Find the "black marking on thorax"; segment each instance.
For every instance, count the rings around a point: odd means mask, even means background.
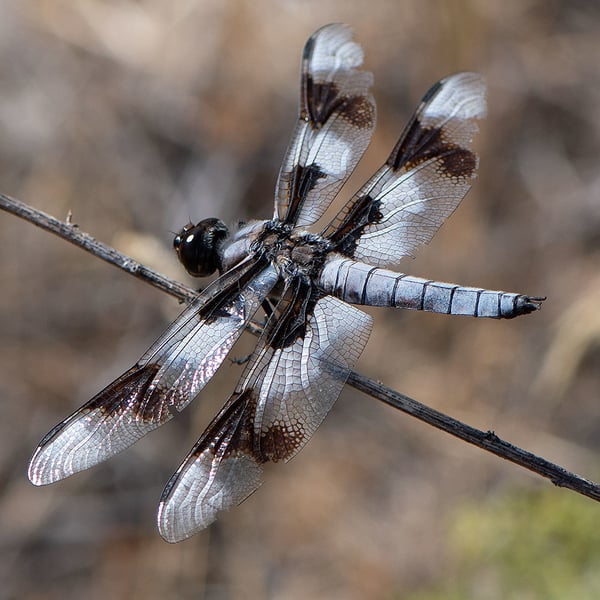
[[[257,241],[257,246],[265,257],[279,268],[282,278],[288,280],[295,277],[301,277],[309,280],[315,278],[319,273],[328,253],[333,248],[329,241],[318,235],[302,230],[294,231],[290,225],[274,219],[267,224]]]

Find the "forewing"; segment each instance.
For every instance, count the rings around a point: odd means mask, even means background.
[[[30,462],[29,479],[36,485],[49,484],[92,466],[127,448],[146,434],[169,420],[195,397],[221,364],[248,322],[276,283],[277,275],[274,267],[249,260],[238,268],[228,272],[212,285],[178,317],[165,333],[144,355],[138,363],[56,427],[41,441]]]
[[[375,124],[375,103],[369,91],[372,81],[372,73],[356,70],[362,64],[363,54],[361,47],[351,39],[352,34],[348,25],[332,24],[320,29],[309,38],[303,53],[299,118],[280,170],[276,191],[275,216],[288,223],[304,226],[312,224],[321,217],[355,167],[369,143]]]
[[[168,483],[161,499],[158,515],[158,530],[167,541],[174,542],[189,537],[207,526],[216,518],[218,512],[239,504],[260,486],[263,462],[289,460],[305,445],[322,421],[339,395],[348,376],[367,342],[371,327],[371,318],[361,311],[331,296],[314,300],[299,293],[290,305],[291,309],[277,319],[271,319],[268,329],[252,358],[236,391]],[[300,311],[304,311],[308,318],[301,323],[297,319]]]
[[[427,92],[385,164],[361,189],[324,233],[334,242],[341,253],[376,266],[395,265],[403,256],[411,256],[420,245],[428,243],[442,224],[455,209],[470,188],[472,180],[476,177],[478,158],[472,147],[473,138],[478,129],[476,121],[486,114],[485,83],[479,75],[472,73],[459,73],[440,81]]]

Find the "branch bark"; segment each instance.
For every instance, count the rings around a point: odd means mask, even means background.
[[[352,371],[347,382],[350,386],[449,434],[529,470],[551,481],[557,486],[564,487],[600,502],[600,485],[571,472],[545,459],[502,440],[492,431],[479,430],[431,408],[362,375]],[[154,271],[83,232],[76,226],[67,221],[61,221],[4,194],[0,194],[0,208],[24,219],[45,230],[53,233],[109,263],[183,301],[188,302],[197,297],[197,292]],[[251,329],[252,333],[259,333],[257,326],[253,325]]]

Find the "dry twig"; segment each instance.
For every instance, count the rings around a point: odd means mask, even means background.
[[[351,386],[385,403],[456,437],[551,480],[555,485],[567,488],[600,502],[600,485],[571,472],[545,459],[502,440],[492,431],[483,432],[424,405],[409,397],[399,393],[355,372],[351,372],[347,382]],[[109,246],[98,241],[68,221],[64,222],[50,216],[6,195],[0,193],[0,208],[18,216],[86,250],[95,256],[120,268],[130,274],[188,303],[197,296],[197,292],[162,275],[124,255]],[[261,332],[255,325],[251,327],[252,334]]]

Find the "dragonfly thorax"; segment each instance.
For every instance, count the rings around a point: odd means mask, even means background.
[[[320,271],[328,253],[331,249],[331,243],[321,236],[307,231],[299,230],[294,231],[288,226],[275,220],[266,224],[263,233],[257,241],[257,249],[265,253],[272,263],[276,265],[284,278],[299,275],[315,278]]]

